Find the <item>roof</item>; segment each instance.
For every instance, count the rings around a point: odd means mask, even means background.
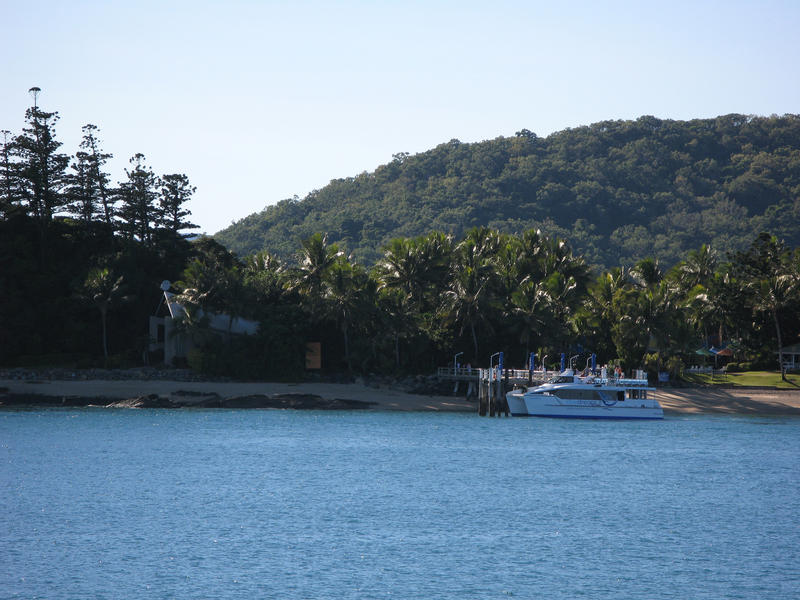
[[[789,346],[781,348],[781,353],[787,354],[800,354],[800,343]]]
[[[232,322],[227,314],[209,313],[209,328],[221,332],[228,332],[236,334],[246,334],[250,335],[255,334],[259,326],[258,322],[238,317],[234,317]],[[183,306],[174,300],[175,295],[166,291],[164,293],[171,317],[174,319],[181,318],[185,315],[185,310]],[[200,316],[204,315],[201,310]]]

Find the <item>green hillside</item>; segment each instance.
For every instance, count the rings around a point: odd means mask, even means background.
[[[589,262],[607,268],[622,264],[630,265],[647,256],[655,257],[664,265],[672,265],[705,242],[722,253],[745,248],[759,231],[770,231],[791,246],[800,245],[800,115],[757,117],[732,114],[711,119],[672,121],[646,116],[633,121],[607,121],[555,133],[543,139],[524,129],[514,136],[469,144],[453,140],[417,155],[399,154],[373,172],[335,181],[300,200],[284,200],[237,222],[214,235],[217,240],[241,256],[265,249],[287,258],[314,232],[328,232],[330,240],[347,249],[359,262],[370,264],[380,256],[382,247],[395,237],[411,237],[437,230],[459,237],[467,230],[480,224],[516,234],[534,227],[564,238]]]

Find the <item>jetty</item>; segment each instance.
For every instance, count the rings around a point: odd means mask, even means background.
[[[441,380],[454,382],[454,393],[458,393],[460,385],[465,384],[467,398],[477,397],[478,411],[479,416],[509,416],[509,410],[506,398],[506,392],[516,388],[523,388],[542,383],[547,379],[548,371],[544,369],[534,370],[505,368],[501,365],[489,368],[453,367],[441,367],[437,369],[437,377]]]

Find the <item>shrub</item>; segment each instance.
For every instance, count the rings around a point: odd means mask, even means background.
[[[670,356],[667,360],[665,365],[666,369],[670,374],[672,378],[678,378],[684,370],[685,366],[683,362],[680,357],[676,356]]]
[[[658,379],[658,373],[661,368],[661,356],[657,353],[653,353],[644,355],[644,367],[647,372],[650,379]]]
[[[185,360],[189,368],[193,371],[199,373],[204,373],[207,367],[205,355],[201,349],[194,348],[189,351]]]

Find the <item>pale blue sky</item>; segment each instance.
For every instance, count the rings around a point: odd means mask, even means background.
[[[184,172],[198,189],[189,208],[193,219],[208,234],[282,199],[323,187],[331,180],[373,170],[399,152],[419,153],[454,138],[469,142],[512,135],[523,127],[541,135],[606,119],[631,119],[645,114],[674,119],[705,118],[734,112],[759,115],[800,113],[800,1],[549,2],[500,0],[481,2],[370,2],[168,1],[117,2],[0,0],[0,128],[20,133],[32,86],[41,87],[40,107],[60,112],[57,135],[68,155],[77,151],[82,125],[90,122],[100,127],[105,150],[116,155],[109,169],[116,182],[134,153],[142,152],[157,174]]]

